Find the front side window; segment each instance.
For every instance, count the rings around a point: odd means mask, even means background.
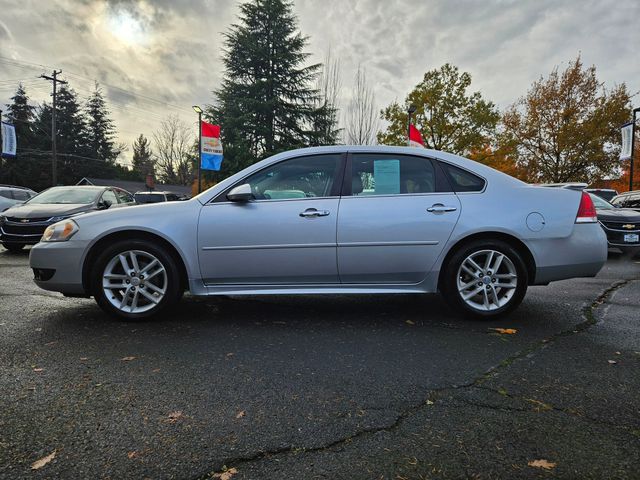
[[[327,197],[335,195],[334,188],[340,162],[340,155],[329,154],[327,155],[318,155],[287,160],[266,168],[250,176],[242,182],[250,185],[256,200],[277,200],[306,198]]]
[[[109,207],[110,206],[115,205],[118,203],[116,196],[114,192],[110,190],[106,190],[102,196],[102,202],[108,202]]]
[[[383,154],[354,154],[351,162],[352,186],[351,190],[353,196],[381,195],[416,194],[432,193],[436,191],[436,177],[433,163],[428,159],[419,157]]]
[[[134,201],[133,197],[127,192],[121,189],[115,189],[115,192],[120,204],[121,202],[122,204],[126,203],[130,203]]]

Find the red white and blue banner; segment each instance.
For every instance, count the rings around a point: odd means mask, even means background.
[[[409,128],[409,146],[412,147],[425,148],[424,141],[420,132],[412,123]]]
[[[15,157],[17,145],[15,129],[13,125],[1,122],[1,131],[2,143],[1,147],[0,156],[11,157]]]
[[[201,124],[201,169],[218,171],[220,170],[223,157],[223,149],[220,137],[220,125],[215,125],[202,121]]]

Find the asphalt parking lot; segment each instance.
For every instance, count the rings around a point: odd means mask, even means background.
[[[612,257],[597,278],[566,281],[530,289],[521,307],[501,321],[478,322],[458,318],[437,296],[275,297],[196,299],[187,296],[176,311],[159,321],[123,323],[105,316],[92,300],[70,299],[38,289],[31,280],[27,253],[13,254],[0,250],[0,478],[108,478],[246,479],[319,478],[335,479],[508,478],[640,478],[640,258]],[[500,333],[494,328],[513,329],[516,333]]]

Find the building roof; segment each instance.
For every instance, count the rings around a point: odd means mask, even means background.
[[[75,184],[78,185],[112,186],[126,190],[132,194],[138,191],[149,191],[144,181],[134,181],[111,179],[107,179],[88,177],[84,177]],[[191,196],[191,186],[164,184],[156,183],[154,187],[153,191],[171,192],[177,194]]]

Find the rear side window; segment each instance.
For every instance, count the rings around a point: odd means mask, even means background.
[[[354,154],[352,158],[352,185],[351,192],[352,196],[416,194],[432,193],[436,191],[436,179],[435,170],[431,160],[426,158],[400,155],[376,154]]]
[[[444,171],[451,185],[455,192],[478,192],[483,190],[485,185],[485,180],[468,171],[444,162],[440,162],[440,165]]]
[[[0,190],[0,197],[8,198],[9,199],[13,199],[13,197],[10,190]]]

